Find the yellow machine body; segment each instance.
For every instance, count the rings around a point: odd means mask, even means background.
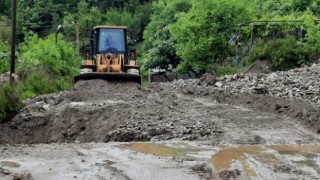
[[[80,68],[81,70],[79,75],[74,77],[74,81],[96,79],[103,79],[109,81],[128,81],[135,82],[141,84],[140,70],[136,63],[134,56],[131,51],[130,57],[127,48],[126,34],[127,36],[127,27],[123,26],[98,26],[93,29],[93,34],[91,38],[91,45],[90,52],[86,52],[87,55]]]

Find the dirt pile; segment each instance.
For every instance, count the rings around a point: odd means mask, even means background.
[[[319,110],[320,102],[320,82],[317,80],[320,74],[320,65],[315,64],[310,67],[299,68],[284,72],[275,72],[268,74],[238,74],[231,76],[225,76],[220,78],[205,76],[204,80],[187,80],[185,81],[179,80],[172,83],[164,83],[160,86],[167,86],[168,89],[174,89],[182,92],[185,94],[192,95],[198,97],[208,97],[220,103],[225,103],[229,104],[242,105],[255,109],[259,111],[285,115],[299,120],[316,132],[320,134],[320,114]],[[213,86],[211,82],[215,82]]]
[[[270,62],[268,61],[263,61],[259,60],[257,61],[250,66],[245,72],[246,73],[259,73],[257,74],[266,73],[270,73],[272,69],[272,66]]]
[[[205,118],[197,117],[188,105],[187,100],[181,99],[173,92],[169,91],[165,91],[160,87],[145,89],[141,89],[136,83],[112,83],[101,80],[79,81],[72,90],[56,94],[41,96],[28,101],[30,105],[25,108],[10,122],[0,126],[0,143],[38,143],[61,142],[97,142],[120,141],[148,141],[152,139],[163,140],[178,138],[189,140],[203,139],[218,135],[221,131],[217,129],[214,123],[208,122]]]
[[[112,83],[101,80],[81,81],[75,84],[72,90],[55,94],[42,96],[26,101],[30,104],[22,110],[12,121],[0,125],[0,143],[39,143],[62,142],[77,142],[141,141],[178,139],[183,140],[218,140],[223,136],[225,124],[216,124],[224,121],[227,116],[229,121],[245,128],[247,121],[242,119],[253,119],[261,112],[271,113],[265,117],[275,123],[279,117],[285,120],[287,116],[298,120],[316,132],[320,133],[320,114],[318,110],[320,103],[320,84],[317,80],[319,74],[320,66],[314,65],[310,67],[291,70],[287,72],[276,72],[269,74],[241,74],[217,78],[208,74],[199,80],[180,80],[168,83],[151,84],[149,88],[143,89],[135,83]],[[266,141],[253,133],[250,139],[243,143],[262,144]],[[246,108],[257,111],[248,113]],[[238,109],[232,105],[246,107]]]
[[[306,101],[316,106],[320,106],[320,81],[318,80],[320,75],[320,65],[314,63],[311,67],[307,67],[294,69],[287,71],[280,71],[267,74],[258,74],[250,73],[244,74],[228,75],[221,77],[217,78],[213,77],[207,78],[211,76],[206,75],[203,81],[193,80],[185,80],[187,81],[180,80],[176,81],[169,85],[172,89],[179,89],[189,87],[197,87],[203,91],[208,91],[212,89],[223,92],[229,92],[232,94],[237,94],[246,92],[256,94],[267,94],[276,97],[284,98],[288,100],[298,99]]]

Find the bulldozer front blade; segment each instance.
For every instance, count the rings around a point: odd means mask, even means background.
[[[112,82],[133,82],[137,83],[141,85],[141,76],[132,74],[122,73],[105,73],[89,72],[91,73],[86,73],[78,75],[74,77],[74,83],[81,80],[86,80],[101,79]]]

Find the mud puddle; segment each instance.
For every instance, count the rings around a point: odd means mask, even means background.
[[[132,144],[124,144],[117,146],[118,148],[123,149],[129,149],[136,152],[148,154],[151,154],[155,156],[162,157],[168,157],[184,159],[186,158],[190,158],[190,155],[187,154],[195,154],[198,152],[206,150],[189,146],[185,144],[174,144],[171,146],[163,145],[163,144],[143,143],[134,143]],[[182,145],[182,147],[180,146],[178,145]]]
[[[14,162],[6,161],[0,161],[0,165],[6,167],[20,167],[20,164]]]
[[[243,179],[247,178],[254,179],[271,179],[275,178],[279,179],[296,178],[303,178],[312,179],[320,176],[320,146],[304,145],[280,145],[260,146],[248,145],[237,147],[231,147],[221,146],[218,148],[202,148],[189,146],[181,147],[169,144],[137,143],[130,144],[125,144],[116,146],[121,149],[128,149],[135,152],[149,154],[160,157],[170,157],[185,160],[191,159],[196,160],[203,160],[207,158],[205,162],[211,166],[213,170],[213,174],[218,174],[227,171],[241,170],[237,179]]]

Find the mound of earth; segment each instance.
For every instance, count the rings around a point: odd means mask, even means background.
[[[266,73],[270,73],[272,70],[272,66],[270,62],[268,61],[263,61],[259,60],[255,62],[244,72],[247,73],[255,73],[259,74]]]
[[[0,144],[32,143],[71,142],[101,142],[118,141],[122,142],[133,141],[167,140],[171,139],[186,140],[213,140],[218,144],[224,134],[224,124],[217,125],[227,119],[245,128],[239,132],[251,131],[247,127],[253,123],[259,123],[254,126],[266,124],[268,120],[274,124],[281,120],[285,121],[289,117],[298,121],[315,132],[320,133],[320,114],[318,110],[320,103],[320,82],[317,81],[320,70],[319,64],[308,67],[296,69],[285,72],[276,72],[269,74],[240,74],[217,78],[211,75],[205,75],[201,80],[180,80],[169,83],[162,83],[152,84],[145,89],[134,83],[124,82],[109,82],[101,80],[78,81],[72,90],[50,95],[41,96],[27,101],[28,105],[11,121],[0,125]],[[251,137],[247,139],[242,143],[257,144],[263,144],[265,140],[253,133]],[[254,122],[256,116],[266,117]],[[270,113],[265,116],[260,112]],[[246,108],[251,109],[250,113]]]
[[[262,112],[266,112],[288,116],[297,119],[315,132],[320,133],[320,113],[319,109],[320,103],[320,82],[318,81],[320,70],[320,65],[316,64],[311,65],[313,66],[294,69],[287,71],[280,71],[267,74],[257,74],[251,73],[243,74],[229,75],[217,78],[215,77],[206,75],[201,81],[196,80],[176,81],[172,83],[163,83],[162,86],[168,86],[168,89],[181,89],[185,94],[197,97],[206,97],[223,104],[224,103],[245,106]]]
[[[22,110],[13,120],[0,126],[0,143],[38,143],[61,142],[73,142],[77,141],[81,142],[138,141],[148,141],[152,139],[163,140],[178,138],[192,140],[208,138],[211,136],[216,136],[217,129],[213,123],[200,118],[195,121],[193,113],[188,104],[188,100],[180,99],[175,92],[168,91],[164,91],[160,88],[141,89],[137,84],[128,82],[124,83],[113,83],[101,80],[78,81],[72,90],[56,94],[41,96],[28,101],[29,105]]]

